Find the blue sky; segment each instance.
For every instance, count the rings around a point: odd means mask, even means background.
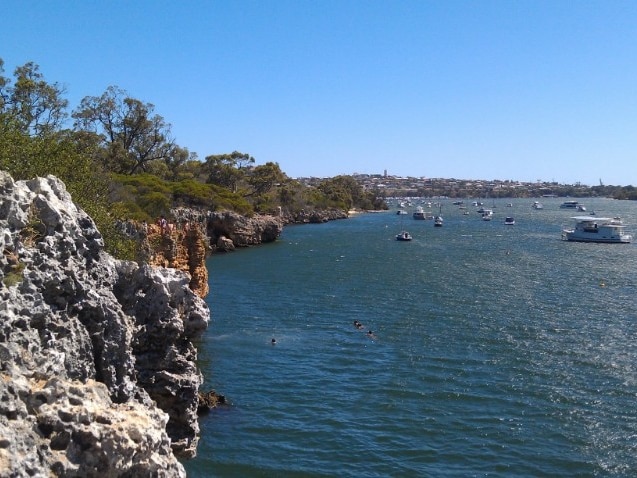
[[[12,77],[14,68],[31,60],[38,64],[47,81],[65,85],[72,110],[85,96],[99,96],[111,85],[119,86],[135,98],[155,105],[155,111],[171,124],[176,143],[204,157],[236,150],[253,155],[258,165],[273,160],[291,177],[362,173],[471,179],[553,180],[562,183],[637,185],[637,1],[514,1],[267,0],[253,1],[102,1],[4,0],[0,22],[0,56],[5,62],[5,76]]]

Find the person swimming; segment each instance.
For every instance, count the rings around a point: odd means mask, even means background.
[[[271,339],[271,344],[274,345],[276,344],[276,339],[274,338]]]
[[[359,320],[354,320],[354,326],[358,329],[359,329],[363,328],[363,324],[358,321]]]

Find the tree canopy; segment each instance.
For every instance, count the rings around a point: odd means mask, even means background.
[[[148,172],[151,162],[161,160],[169,164],[184,157],[182,152],[177,148],[171,136],[171,126],[160,115],[154,114],[154,105],[132,98],[123,90],[115,86],[111,86],[100,96],[88,96],[82,99],[80,106],[71,114],[75,121],[74,126],[76,130],[96,134],[104,148],[100,158],[107,169],[120,173],[133,174],[137,172]]]
[[[15,80],[13,86],[8,78],[4,77],[4,61],[0,58],[0,113],[4,122],[11,121],[19,131],[34,136],[42,136],[60,129],[68,115],[66,111],[69,102],[63,98],[65,91],[59,84],[46,82],[39,70],[39,66],[31,62],[16,68],[14,74]]]

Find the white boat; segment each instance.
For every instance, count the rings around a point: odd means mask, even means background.
[[[514,225],[515,223],[515,219],[512,217],[506,217],[504,223],[506,225]]]
[[[571,218],[576,221],[574,226],[562,229],[562,238],[567,241],[582,242],[609,243],[630,243],[632,240],[632,236],[624,232],[625,226],[620,218],[606,218],[594,216],[577,216]]]
[[[586,207],[584,205],[578,204],[577,209],[577,210],[581,212],[585,212],[586,211]]]
[[[406,231],[403,231],[396,235],[396,240],[399,241],[411,241],[412,239],[412,237],[410,233]]]
[[[438,205],[439,209],[439,213],[434,218],[434,227],[442,227],[443,225],[443,219],[441,211],[441,204],[439,203]]]
[[[487,221],[491,221],[492,219],[493,214],[492,210],[488,209],[484,209],[482,213],[482,220]]]
[[[578,201],[570,200],[562,203],[560,206],[561,209],[577,209],[579,205]]]
[[[405,211],[401,209],[396,212],[397,215],[404,215],[408,214],[407,211]]]
[[[433,215],[426,213],[425,212],[422,206],[417,206],[414,212],[413,213],[413,219],[419,220],[432,219],[433,219]]]
[[[532,206],[533,209],[539,209],[537,210],[543,209],[543,205],[538,201],[534,201],[534,202]]]

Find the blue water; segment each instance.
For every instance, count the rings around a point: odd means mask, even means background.
[[[443,203],[444,228],[433,228],[433,221],[415,221],[392,212],[365,214],[324,224],[287,227],[276,243],[209,258],[211,326],[197,346],[206,388],[224,394],[230,403],[201,418],[202,434],[197,458],[185,463],[189,476],[200,477],[623,476],[637,476],[637,245],[568,243],[560,240],[561,227],[574,212],[559,209],[560,199],[545,199],[543,211],[531,210],[531,201],[519,199],[508,209],[506,200],[497,200],[493,222],[484,222],[470,205],[468,217],[449,202]],[[602,216],[621,215],[637,234],[637,203],[588,198],[582,202]],[[393,237],[404,227],[413,234],[413,242],[396,242]],[[508,214],[516,218],[514,227],[502,224]],[[364,331],[353,327],[354,319],[364,323]]]

